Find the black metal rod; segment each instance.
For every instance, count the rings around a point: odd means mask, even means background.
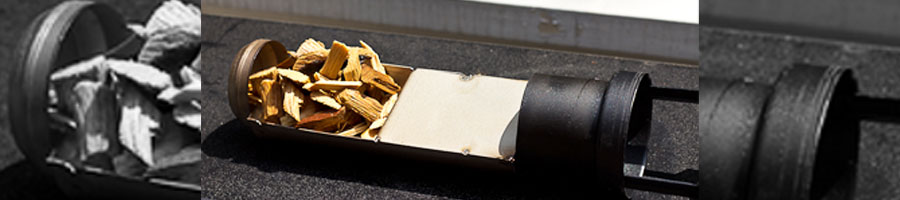
[[[623,182],[624,187],[641,190],[674,195],[684,196],[692,198],[698,198],[699,188],[697,183],[684,180],[677,180],[673,178],[678,175],[667,175],[671,177],[666,177],[654,176],[658,174],[667,174],[662,172],[657,172],[646,170],[644,176],[625,176]]]
[[[869,97],[865,96],[856,96],[853,105],[853,110],[857,113],[861,120],[881,121],[882,122],[900,123],[900,100]]]
[[[695,90],[691,90],[671,88],[666,88],[652,87],[649,93],[652,97],[654,99],[664,100],[696,104],[699,103],[699,91]]]

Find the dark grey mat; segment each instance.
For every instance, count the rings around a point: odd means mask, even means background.
[[[290,49],[296,48],[302,40],[311,37],[324,41],[339,40],[355,46],[360,38],[373,46],[385,62],[427,68],[523,79],[537,72],[561,75],[607,79],[616,71],[625,70],[649,72],[656,86],[677,88],[696,89],[698,85],[699,70],[695,67],[594,55],[512,47],[405,35],[379,33],[211,16],[203,16],[203,119],[203,198],[218,199],[317,199],[325,198],[356,199],[441,199],[445,198],[486,199],[552,198],[559,193],[521,189],[527,184],[513,177],[490,174],[473,170],[365,156],[357,152],[292,142],[283,142],[260,139],[253,136],[236,121],[228,106],[226,87],[231,62],[236,52],[244,45],[258,38],[267,38],[283,42]],[[655,102],[649,169],[674,173],[688,168],[697,169],[699,152],[697,105],[666,102]],[[679,199],[683,198],[638,191],[627,191],[636,199]]]

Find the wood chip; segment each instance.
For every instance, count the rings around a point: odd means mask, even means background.
[[[249,89],[247,90],[256,94],[260,94],[259,88],[260,86],[260,82],[267,79],[272,80],[276,80],[278,77],[278,72],[276,67],[271,67],[266,69],[258,71],[252,74],[248,79],[248,85]],[[259,95],[259,97],[264,97],[263,95]]]
[[[330,111],[318,112],[297,122],[296,126],[302,128],[308,128],[317,130],[324,131],[336,130],[338,122],[341,118],[340,116],[345,114],[347,112],[343,109],[338,109],[340,110]]]
[[[315,81],[331,81],[335,79],[331,79],[327,77],[326,77],[320,73],[318,72],[314,73],[314,77],[313,75]]]
[[[364,52],[360,55],[365,55],[369,57],[371,64],[372,62],[373,69],[384,74],[387,74],[385,69],[380,61],[380,59],[377,53],[375,53],[374,49],[366,43],[360,39],[360,43],[366,51],[362,51]]]
[[[377,129],[381,128],[384,124],[386,120],[386,118],[379,118],[371,123],[371,125],[366,129]]]
[[[329,95],[321,91],[314,91],[316,92],[311,92],[310,97],[312,100],[337,110],[337,109],[341,109],[343,106],[339,103],[333,98]]]
[[[360,87],[364,83],[357,81],[328,81],[324,80],[322,81],[318,81],[312,84],[308,90],[312,91],[325,90],[335,90],[339,91],[345,89],[355,89]]]
[[[192,82],[180,88],[172,87],[167,88],[158,94],[157,97],[158,100],[166,102],[172,104],[172,105],[185,102],[189,102],[194,100],[199,99],[202,94],[201,83],[199,82]]]
[[[263,95],[263,105],[265,108],[265,113],[262,121],[273,122],[277,122],[277,117],[281,114],[282,100],[283,95],[281,89],[280,85],[275,85],[277,84],[275,80],[267,80],[269,79],[260,81],[260,86],[259,90],[262,97]]]
[[[194,129],[199,131],[201,123],[201,110],[198,108],[186,103],[181,103],[176,105],[172,113],[174,120],[178,123]]]
[[[363,68],[363,71],[361,79],[364,83],[373,85],[381,90],[390,94],[394,94],[398,93],[402,88],[394,82],[393,78],[383,73],[378,72],[371,68]]]
[[[258,97],[257,97],[253,94],[252,93],[248,93],[249,101],[251,105],[253,105],[257,106],[262,105],[262,99]]]
[[[314,114],[319,109],[317,103],[314,102],[310,97],[310,95],[306,95],[304,96],[303,97],[303,101],[300,112],[299,117],[301,119],[308,117]]]
[[[144,87],[160,90],[167,88],[174,85],[171,76],[167,73],[151,65],[133,61],[118,60],[112,59],[107,59],[102,63],[105,65],[113,72],[121,78],[127,78]]]
[[[319,72],[326,77],[333,80],[337,80],[339,74],[344,63],[347,59],[348,53],[349,50],[345,44],[337,41],[333,41],[330,51],[325,62],[323,66]]]
[[[386,118],[389,115],[397,100],[399,94],[392,94],[389,99],[384,103],[383,108],[380,114],[381,119],[382,118]]]
[[[278,74],[282,77],[286,79],[290,80],[299,85],[302,85],[310,82],[310,78],[306,75],[300,72],[287,69],[278,69]]]
[[[310,52],[321,51],[325,50],[325,48],[324,44],[311,38],[308,38],[299,46],[296,52],[298,54],[304,54]]]
[[[271,79],[273,80],[277,78],[278,74],[277,67],[271,67],[257,72],[251,75],[250,74],[249,81],[250,79],[250,84],[257,84],[257,82],[253,82],[255,81],[253,80],[260,81],[263,79]]]
[[[282,81],[281,84],[284,92],[283,101],[283,108],[286,114],[293,118],[296,121],[300,121],[302,117],[301,116],[301,106],[303,103],[303,98],[304,96],[301,90],[294,85],[292,82]]]
[[[55,82],[60,80],[67,79],[80,80],[84,78],[97,79],[101,78],[103,74],[106,74],[108,70],[107,66],[103,65],[107,57],[101,55],[93,58],[84,60],[61,69],[54,72],[50,75],[50,80]]]
[[[300,71],[306,74],[311,74],[319,70],[326,60],[329,51],[323,49],[323,50],[312,52],[308,52],[304,54],[297,54],[297,58],[294,64],[292,69],[296,71]]]
[[[76,126],[81,143],[81,155],[86,156],[97,153],[102,153],[108,150],[115,144],[114,140],[116,135],[117,127],[115,123],[109,123],[109,121],[115,121],[119,116],[116,107],[110,106],[116,103],[116,95],[111,87],[101,82],[97,82],[88,80],[83,80],[76,84],[72,89],[75,94],[75,113],[73,113],[78,125]],[[145,99],[136,99],[146,106],[148,101]],[[139,90],[134,93],[140,94]],[[139,111],[141,106],[137,106]]]
[[[342,71],[343,76],[346,81],[359,81],[362,70],[360,64],[359,55],[358,53],[360,49],[358,48],[350,48],[346,67]]]
[[[63,114],[59,113],[59,110],[51,108],[48,108],[48,112],[50,119],[50,126],[51,130],[55,130],[64,132],[68,133],[69,132],[77,132],[78,123],[72,118]]]
[[[308,128],[316,130],[329,132],[338,130],[341,126],[346,126],[346,124],[354,124],[359,122],[359,117],[354,114],[343,109],[340,109],[336,111],[330,111],[320,112],[313,115],[305,118],[298,122],[297,126],[301,128]]]
[[[354,126],[349,129],[337,133],[337,135],[346,136],[355,136],[366,131],[368,126],[364,123],[360,123]]]
[[[294,65],[296,62],[297,58],[293,56],[290,56],[275,66],[276,67],[282,69],[291,69]]]
[[[380,113],[382,109],[382,105],[376,100],[371,98],[362,96],[357,90],[351,89],[345,89],[337,95],[338,101],[344,105],[370,122],[374,121],[380,118]]]
[[[158,146],[153,145],[153,137],[161,133],[163,115],[159,109],[155,107],[154,102],[152,98],[148,98],[134,85],[127,82],[119,82],[114,86],[116,89],[117,103],[121,109],[120,110],[118,128],[119,142],[130,150],[148,165],[153,166],[153,153]],[[104,120],[99,117],[93,116],[89,119],[98,120]]]
[[[381,89],[371,85],[372,84],[365,84],[363,85],[368,87],[365,90],[361,89],[358,91],[364,91],[363,93],[374,99],[379,100],[379,102],[383,103],[388,97],[389,99],[389,94],[381,90]]]
[[[360,136],[361,138],[366,139],[372,139],[374,140],[378,135],[380,129],[367,129],[367,130],[363,132]]]

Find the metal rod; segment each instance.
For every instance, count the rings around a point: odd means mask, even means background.
[[[671,174],[649,170],[645,170],[644,176],[634,176],[626,175],[624,179],[624,186],[629,188],[666,194],[684,196],[694,198],[698,198],[699,188],[697,182],[698,177],[693,173],[693,177],[685,178],[675,178],[683,175],[683,173],[675,174]]]
[[[651,91],[649,93],[652,97],[654,99],[664,100],[696,104],[699,103],[699,91],[695,90],[690,90],[671,88],[667,88],[651,87]]]
[[[896,123],[900,123],[900,100],[870,97],[864,96],[855,96],[853,103],[853,110],[857,113],[861,120],[866,120]]]

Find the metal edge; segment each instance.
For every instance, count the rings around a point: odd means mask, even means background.
[[[750,180],[749,197],[753,199],[783,198],[794,199],[809,199],[812,186],[814,168],[818,145],[829,103],[839,79],[847,70],[842,68],[832,66],[826,67],[817,67],[801,65],[796,65],[784,71],[775,84],[772,96],[763,115],[765,119],[758,135],[758,141]]]
[[[649,88],[650,84],[649,74],[641,72],[634,72],[620,71],[610,79],[609,84],[602,107],[601,112],[597,150],[598,179],[605,180],[610,184],[618,187],[622,186],[624,178],[624,153],[631,123],[632,113],[639,89]]]

